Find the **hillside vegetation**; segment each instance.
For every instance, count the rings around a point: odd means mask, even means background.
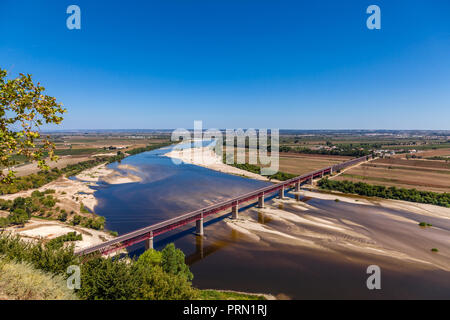
[[[8,261],[0,257],[0,295],[3,299],[18,300],[73,300],[78,299],[74,292],[67,288],[66,282],[62,276],[42,271],[25,262]]]

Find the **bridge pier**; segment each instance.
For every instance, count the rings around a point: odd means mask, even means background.
[[[239,206],[237,202],[236,204],[232,206],[232,219],[238,219],[238,210]]]
[[[151,231],[150,236],[150,238],[146,240],[145,241],[145,248],[146,250],[153,249],[154,249],[153,240],[153,234]]]
[[[196,234],[200,236],[203,236],[204,235],[203,224],[204,219],[203,218],[203,214],[202,217],[198,220],[196,222]]]
[[[279,196],[278,197],[279,199],[283,199],[284,197],[284,185],[279,191]]]
[[[258,199],[258,208],[264,208],[264,194],[263,194],[259,196]]]
[[[295,192],[299,192],[300,190],[300,181],[299,181],[295,183]]]

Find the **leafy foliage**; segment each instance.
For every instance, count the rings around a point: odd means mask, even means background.
[[[129,261],[123,260],[106,259],[98,257],[83,264],[81,272],[82,276],[82,283],[81,288],[78,292],[79,296],[84,299],[105,299],[110,300],[133,299],[192,299],[197,297],[197,291],[191,287],[190,281],[193,277],[188,267],[185,263],[185,258],[183,252],[175,247],[172,243],[160,252],[155,250],[149,250],[142,254],[137,261],[133,260]]]
[[[19,237],[0,233],[0,254],[4,259],[17,261],[18,262],[26,262],[43,271],[58,274],[65,274],[68,266],[78,264],[78,259],[73,252],[73,246],[59,248],[47,247],[43,246],[42,242],[34,243],[21,241]]]
[[[34,85],[31,75],[20,74],[19,78],[7,80],[7,71],[0,68],[0,165],[4,167],[10,168],[7,175],[0,171],[0,177],[3,182],[11,182],[14,177],[14,172],[11,168],[16,162],[10,158],[14,155],[19,155],[24,156],[28,159],[38,162],[38,166],[43,169],[48,169],[44,154],[48,154],[51,160],[56,160],[57,158],[54,153],[55,146],[49,139],[49,137],[42,137],[39,131],[40,126],[44,124],[59,124],[63,119],[62,114],[66,111],[59,102],[57,103],[55,98],[44,94],[45,88],[38,83]]]
[[[162,251],[162,259],[161,264],[164,271],[170,274],[183,276],[190,281],[193,279],[193,275],[190,271],[188,267],[185,263],[185,258],[184,254],[180,249],[176,249],[173,243],[169,243]]]
[[[261,170],[259,166],[251,164],[246,163],[244,164],[230,164],[231,166],[244,170],[248,171],[253,173],[260,174]],[[281,181],[283,181],[296,177],[296,175],[279,171],[275,174],[268,176],[269,179],[275,179]]]
[[[137,260],[95,257],[81,265],[81,288],[76,292],[78,297],[83,299],[102,300],[140,299],[195,299],[198,295],[198,291],[192,287],[188,278],[192,279],[192,275],[184,261],[184,254],[172,245],[162,252],[151,250],[147,251]],[[69,265],[79,265],[78,257],[73,254],[73,245],[66,247],[61,244],[67,241],[79,240],[79,236],[73,233],[54,239],[54,243],[33,243],[21,241],[19,237],[0,233],[0,255],[3,260],[27,263],[40,270],[62,276],[67,277],[66,270]],[[169,262],[165,264],[164,259]]]

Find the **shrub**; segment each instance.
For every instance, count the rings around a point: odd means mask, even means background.
[[[53,249],[55,248],[48,248],[42,245],[42,242],[34,243],[21,241],[19,237],[0,233],[0,254],[4,259],[30,263],[35,267],[46,272],[65,274],[68,266],[78,264],[78,258],[74,256],[72,246],[65,248]]]
[[[79,225],[81,221],[82,217],[78,215],[75,215],[72,220],[72,224],[75,225]]]
[[[63,210],[65,212],[61,212],[61,213],[58,218],[58,220],[62,221],[63,222],[67,221],[67,218],[68,214]]]

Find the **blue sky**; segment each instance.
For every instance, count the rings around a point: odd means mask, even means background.
[[[367,1],[336,1],[196,0],[125,1],[85,0],[27,1],[0,0],[0,66],[15,76],[19,73],[30,73],[47,88],[47,93],[56,97],[68,110],[61,129],[192,128],[194,120],[203,120],[204,127],[233,128],[334,129],[450,129],[450,0],[418,1],[411,0]],[[381,30],[367,30],[365,9],[373,3],[381,7]],[[67,30],[66,25],[66,7],[76,3],[81,9],[81,30]]]

